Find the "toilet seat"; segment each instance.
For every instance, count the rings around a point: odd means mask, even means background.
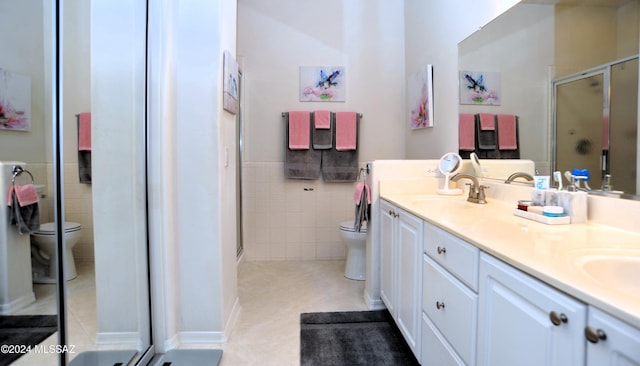
[[[344,221],[340,223],[340,230],[345,231],[352,232],[356,232],[354,226],[354,222],[352,221]],[[361,227],[360,231],[358,232],[362,233],[366,233],[367,229],[367,227],[366,222],[364,222]]]
[[[55,233],[54,222],[48,222],[50,223],[41,224],[39,229],[33,234],[38,235],[54,235]],[[67,233],[78,231],[81,229],[81,224],[74,222],[64,222],[64,232]]]

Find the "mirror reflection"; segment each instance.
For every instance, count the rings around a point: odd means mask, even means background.
[[[55,115],[52,104],[55,88],[53,63],[56,1],[28,0],[0,0],[0,27],[2,51],[0,58],[0,190],[6,194],[8,185],[12,185],[12,168],[18,161],[26,172],[15,177],[16,185],[25,186],[36,183],[39,229],[20,235],[16,227],[0,226],[0,327],[4,344],[41,345],[47,348],[64,345],[63,352],[0,353],[0,365],[77,365],[96,364],[96,357],[109,364],[132,364],[142,357],[151,342],[150,329],[146,225],[144,109],[146,84],[144,78],[122,81],[129,73],[122,71],[122,64],[112,61],[130,52],[138,70],[143,74],[145,65],[144,31],[136,32],[125,41],[115,33],[136,26],[143,30],[146,25],[146,1],[123,2],[118,8],[118,16],[136,13],[135,25],[119,24],[115,30],[109,13],[102,10],[114,7],[111,1],[68,0],[60,3],[63,13],[60,55],[62,60],[62,106],[63,134],[54,136]],[[53,223],[56,209],[64,205],[64,281],[58,281],[57,225]],[[63,151],[61,195],[54,194],[55,170],[54,148],[57,143]],[[130,167],[136,174],[122,174],[122,166]],[[117,42],[118,54],[108,47],[110,41]],[[118,106],[116,119],[106,113]],[[8,223],[3,209],[0,222]],[[8,331],[4,328],[16,328],[17,332]],[[16,246],[20,251],[6,251]],[[57,301],[60,293],[65,301]]]
[[[500,105],[459,105],[460,113],[510,113],[518,115],[520,158],[533,160],[540,175],[551,175],[553,170],[590,169],[590,186],[594,189],[602,188],[602,176],[609,175],[614,190],[623,190],[628,194],[637,194],[637,102],[633,103],[637,99],[638,11],[639,0],[556,1],[534,1],[524,0],[459,44],[459,70],[499,73],[501,81]],[[599,99],[592,104],[594,119],[577,119],[576,105],[564,105],[568,100]],[[573,89],[566,80],[584,74],[589,77],[576,84],[601,85],[589,89],[592,93],[587,97],[584,93],[571,96]],[[562,131],[556,130],[554,106],[558,107],[558,115],[572,115],[574,125]],[[561,86],[562,100],[554,101],[554,82]],[[590,151],[591,159],[575,153],[576,148]],[[609,69],[606,74],[591,75],[595,69]],[[578,108],[582,114],[589,108]]]

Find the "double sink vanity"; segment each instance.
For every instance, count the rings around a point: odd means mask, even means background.
[[[466,194],[457,196],[437,195],[436,191],[406,194],[401,181],[381,181],[379,187],[378,217],[380,252],[380,296],[419,361],[425,365],[640,365],[640,233],[592,221],[584,224],[548,225],[512,215],[518,200],[530,198],[531,188],[488,182],[487,204],[468,203]],[[630,214],[623,212],[610,212],[614,215]]]

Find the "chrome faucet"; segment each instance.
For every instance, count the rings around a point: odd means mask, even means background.
[[[468,197],[467,201],[474,203],[483,204],[487,203],[485,194],[484,189],[490,187],[480,185],[476,177],[470,174],[464,173],[459,173],[451,177],[451,181],[455,182],[461,179],[468,179],[472,181],[472,184],[466,184],[470,186]]]
[[[528,181],[531,182],[534,180],[534,177],[527,173],[523,172],[517,172],[510,175],[505,182],[505,184],[509,184],[517,178],[523,178]]]

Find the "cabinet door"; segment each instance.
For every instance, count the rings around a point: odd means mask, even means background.
[[[590,307],[587,325],[590,329],[584,332],[590,331],[600,335],[587,343],[587,366],[593,366],[605,365],[612,366],[636,366],[640,365],[640,330],[629,325],[594,307]]]
[[[582,335],[586,321],[586,306],[536,279],[482,252],[480,267],[480,292],[478,342],[478,365],[492,366],[497,365],[541,366],[546,365],[562,366],[585,365],[585,341]],[[554,326],[551,317],[559,324]]]
[[[395,308],[395,301],[393,279],[397,277],[395,274],[394,255],[395,246],[394,244],[395,212],[396,208],[385,201],[381,200],[380,205],[380,279],[380,296],[385,305],[394,318],[396,317]]]
[[[398,276],[397,286],[398,290],[397,313],[397,323],[407,342],[414,352],[416,358],[420,359],[419,351],[421,346],[420,339],[421,334],[420,325],[421,304],[422,300],[421,294],[422,274],[421,268],[422,256],[422,246],[423,224],[422,220],[402,210],[398,210],[397,234],[398,254],[397,266]]]

